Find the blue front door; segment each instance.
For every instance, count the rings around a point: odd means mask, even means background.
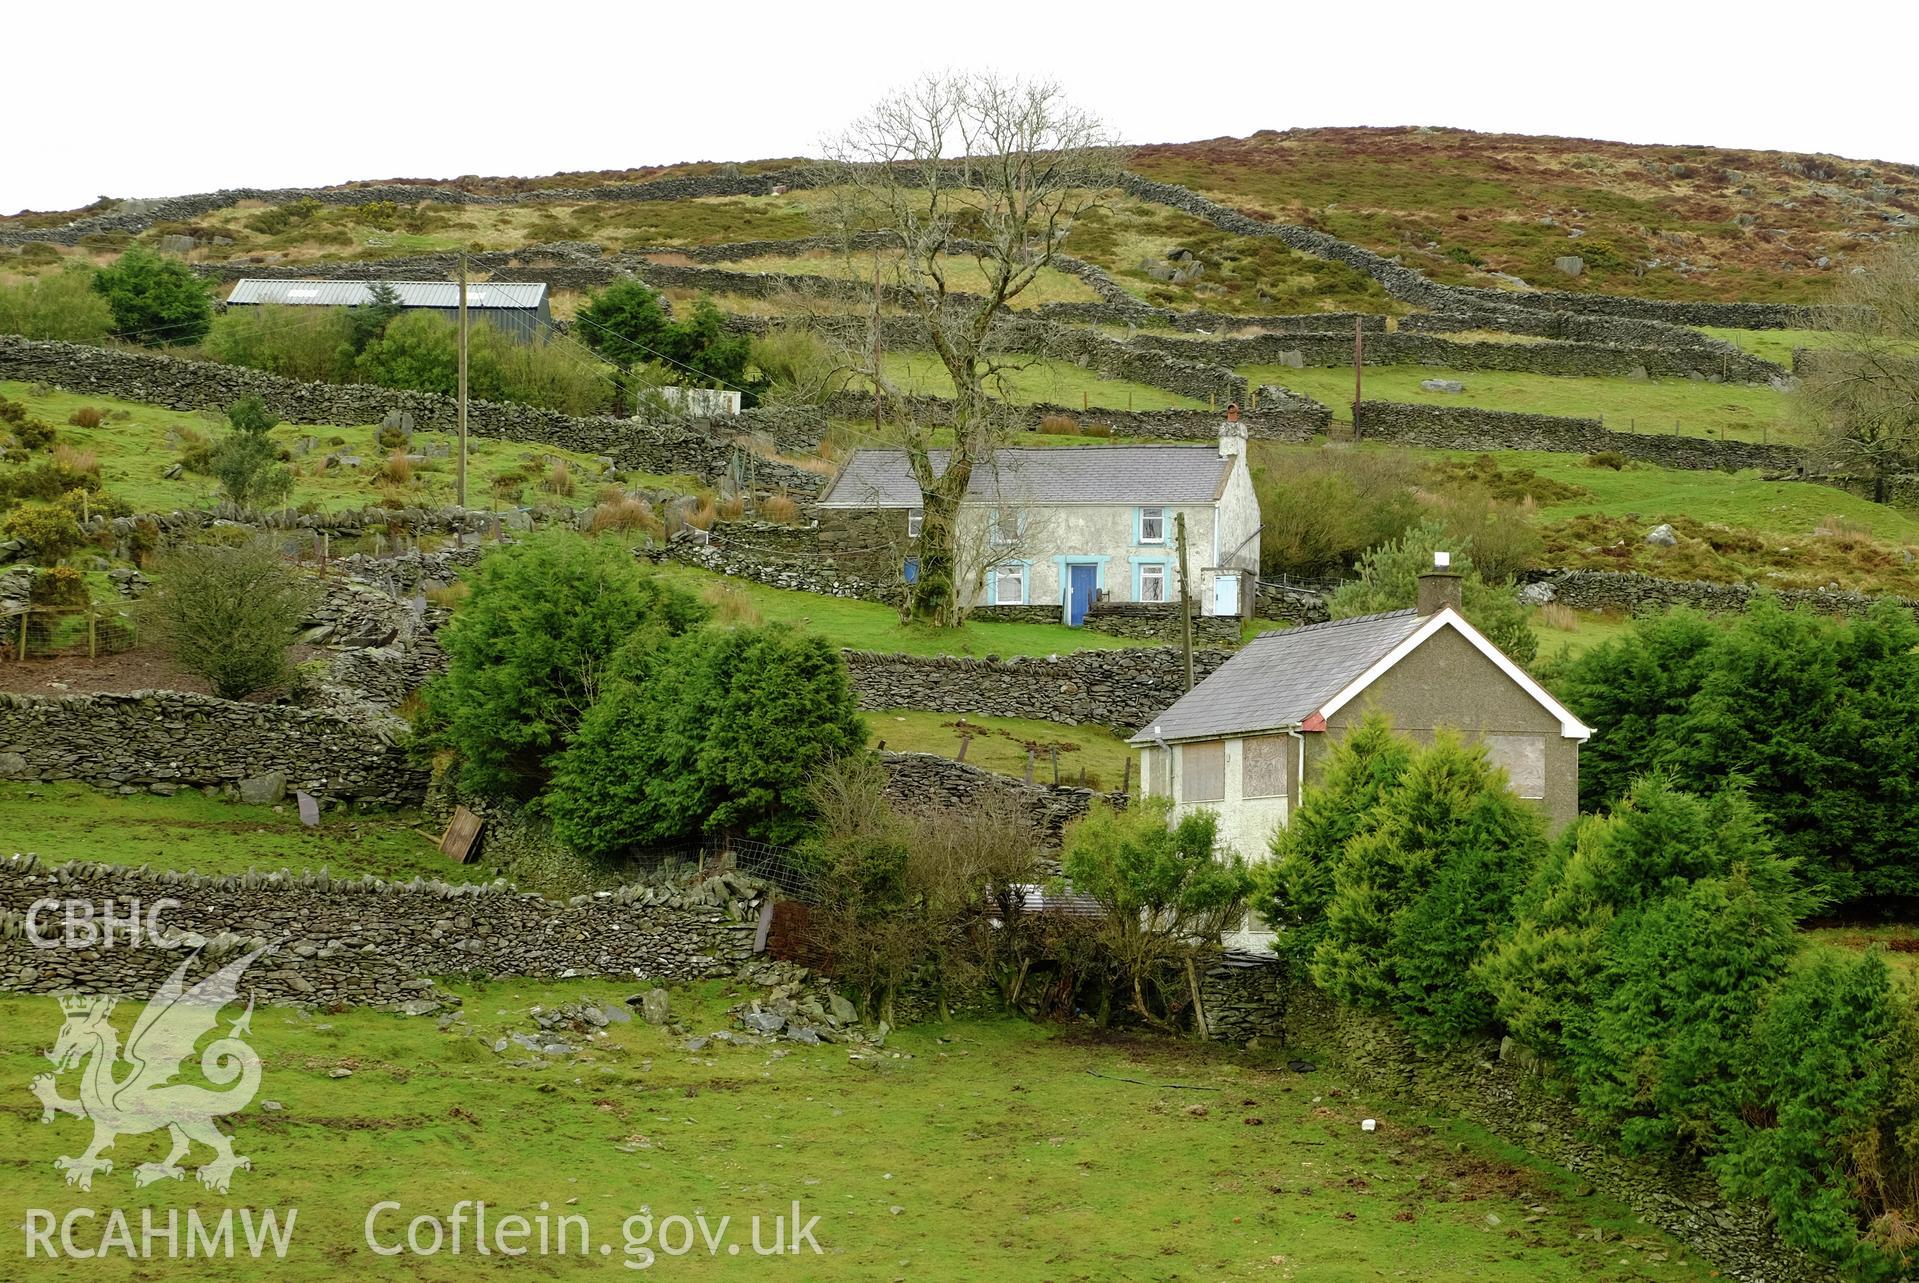
[[[1067,623],[1072,626],[1079,626],[1093,601],[1097,582],[1097,566],[1088,564],[1075,564],[1068,567],[1069,578]]]

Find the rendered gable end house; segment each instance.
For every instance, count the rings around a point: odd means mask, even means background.
[[[1421,577],[1418,607],[1268,633],[1257,638],[1131,738],[1142,754],[1141,784],[1146,794],[1171,797],[1176,817],[1206,807],[1219,813],[1219,840],[1252,861],[1270,858],[1268,842],[1314,777],[1332,743],[1374,709],[1386,714],[1398,731],[1423,739],[1446,727],[1484,745],[1492,762],[1506,771],[1517,794],[1542,810],[1555,832],[1578,816],[1578,748],[1592,732],[1470,624],[1460,612],[1460,577],[1441,567]],[[1226,938],[1234,948],[1264,948],[1273,935],[1252,921]]]
[[[1075,626],[1102,603],[1177,603],[1181,591],[1176,522],[1185,517],[1188,569],[1196,615],[1242,617],[1250,611],[1259,558],[1260,513],[1245,453],[1245,430],[1234,415],[1223,426],[1218,445],[1103,445],[1001,448],[974,469],[959,515],[959,585],[975,609],[1057,610],[1060,620]],[[817,508],[825,552],[845,562],[858,560],[865,573],[910,581],[916,573],[922,493],[903,449],[855,450]],[[944,471],[950,452],[929,453],[935,471]]]

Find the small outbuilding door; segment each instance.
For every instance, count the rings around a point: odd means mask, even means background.
[[[1079,627],[1092,602],[1096,591],[1098,567],[1091,564],[1073,564],[1068,566],[1067,624]]]
[[[1214,578],[1214,592],[1213,615],[1218,616],[1237,616],[1240,612],[1240,580],[1238,575],[1222,573]]]

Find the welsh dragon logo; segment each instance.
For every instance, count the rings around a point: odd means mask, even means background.
[[[139,1014],[124,1052],[109,1017],[118,1000],[108,996],[60,996],[65,1021],[49,1057],[56,1069],[33,1079],[32,1090],[43,1106],[42,1123],[51,1123],[60,1112],[92,1121],[93,1141],[80,1157],[59,1157],[54,1164],[82,1191],[90,1190],[94,1172],[112,1172],[112,1161],[100,1156],[119,1137],[167,1129],[173,1147],[163,1160],[135,1168],[135,1186],[184,1177],[180,1162],[196,1141],[214,1150],[214,1157],[196,1172],[205,1187],[225,1193],[235,1169],[252,1167],[249,1158],[234,1154],[231,1139],[214,1125],[214,1119],[246,1108],[258,1090],[263,1063],[241,1037],[248,1034],[253,1000],[224,1035],[207,1045],[198,1062],[207,1081],[226,1087],[225,1091],[174,1081],[201,1038],[216,1027],[221,1009],[236,999],[241,975],[267,948],[240,957],[188,988],[185,977],[192,958],[185,960]],[[60,1097],[55,1077],[83,1064],[77,1100]]]

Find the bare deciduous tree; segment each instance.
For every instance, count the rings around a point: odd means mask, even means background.
[[[1801,376],[1797,408],[1830,466],[1871,481],[1874,501],[1884,502],[1892,476],[1919,468],[1919,237],[1907,236],[1882,250],[1861,272],[1845,277],[1828,306],[1817,314],[1817,324],[1834,335],[1831,346],[1814,354]]]
[[[919,572],[907,609],[918,620],[951,625],[962,617],[957,516],[974,470],[1004,438],[1009,420],[988,397],[987,386],[998,367],[986,352],[994,320],[1050,266],[1077,217],[1100,204],[1120,174],[1124,156],[1103,122],[1068,102],[1056,84],[1005,79],[989,74],[934,75],[883,101],[827,146],[818,182],[833,189],[832,218],[849,245],[881,243],[887,253],[874,259],[875,273],[891,273],[894,299],[903,309],[918,342],[937,357],[953,384],[952,448],[944,470],[935,470],[930,426],[908,419],[903,441],[925,501]],[[884,390],[888,386],[875,343],[849,361],[856,372]],[[886,319],[876,303],[869,321],[876,330]]]

